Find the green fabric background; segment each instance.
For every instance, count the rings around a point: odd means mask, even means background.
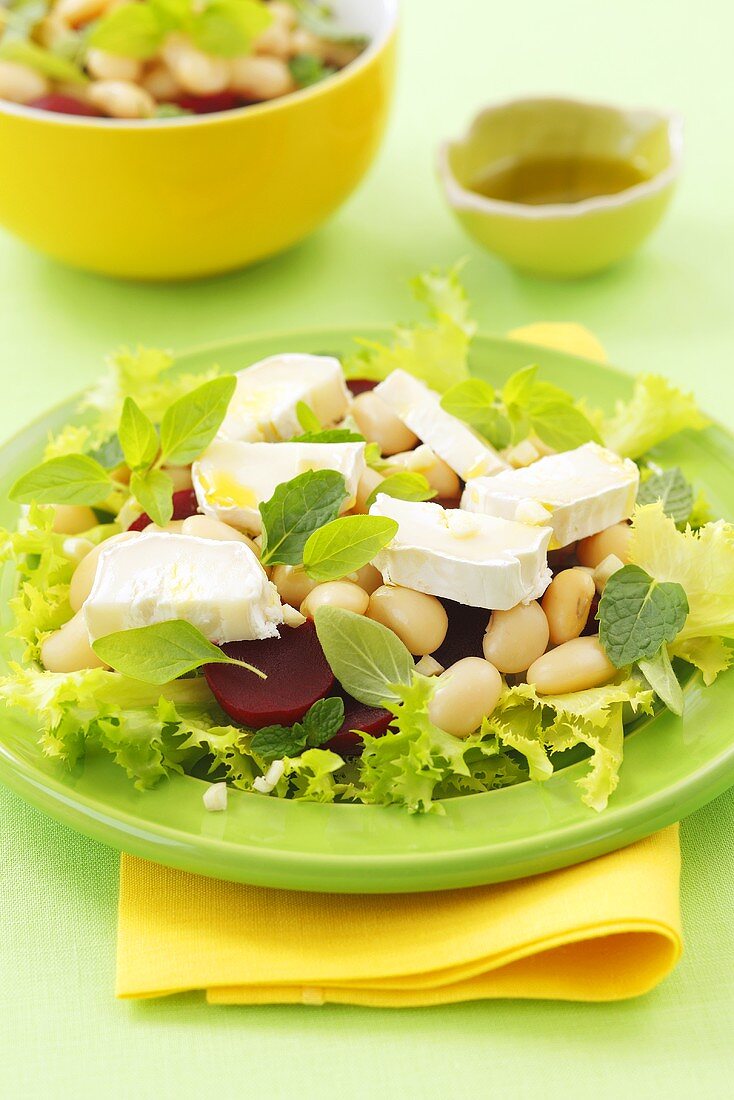
[[[502,5],[476,0],[406,0],[398,97],[388,140],[368,181],[332,223],[312,240],[289,254],[242,274],[194,285],[149,287],[120,284],[61,269],[0,233],[0,435],[6,436],[44,408],[94,379],[105,351],[123,342],[151,342],[179,348],[256,331],[306,324],[382,321],[411,314],[403,284],[418,268],[470,255],[466,277],[482,328],[497,332],[535,320],[579,320],[599,334],[614,361],[631,372],[653,368],[696,390],[707,411],[734,425],[731,275],[734,235],[730,107],[732,8],[725,0],[616,0],[559,0],[551,6],[538,0]],[[637,1002],[607,1006],[493,1002],[432,1010],[376,1011],[336,1008],[213,1009],[194,997],[135,1005],[116,1003],[112,998],[117,886],[117,854],[63,829],[0,789],[0,1096],[50,1097],[329,1096],[469,1096],[722,1097],[730,1088],[734,1015],[734,799],[731,792],[683,823],[683,899],[688,951],[665,986]],[[467,242],[443,205],[432,171],[436,141],[463,128],[475,105],[530,90],[577,93],[635,104],[677,106],[687,118],[687,167],[680,191],[665,224],[641,255],[617,270],[580,284],[549,284],[518,277]]]

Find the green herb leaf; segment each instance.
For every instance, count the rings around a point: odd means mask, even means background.
[[[318,418],[311,408],[304,401],[298,401],[295,410],[298,421],[301,427],[305,433],[318,433],[322,431],[322,426]]]
[[[682,689],[672,666],[667,647],[664,643],[658,653],[650,659],[639,660],[639,668],[648,683],[668,709],[678,716],[682,716],[684,709],[684,698]]]
[[[433,499],[437,494],[424,475],[418,472],[408,471],[401,471],[390,475],[383,479],[368,496],[366,503],[367,509],[373,504],[380,493],[399,499],[410,501],[425,501]]]
[[[164,526],[171,520],[173,513],[173,495],[174,487],[171,478],[160,469],[151,469],[146,471],[133,473],[130,482],[130,488],[134,497],[146,513],[150,516],[151,520],[160,526]]]
[[[570,450],[590,441],[602,443],[598,431],[582,410],[575,405],[567,402],[550,399],[546,402],[540,401],[531,403],[530,414],[530,422],[533,430],[544,443],[558,451]]]
[[[16,62],[40,73],[51,80],[75,84],[86,84],[88,79],[80,68],[72,61],[46,49],[29,40],[15,39],[0,43],[0,59]]]
[[[11,500],[21,503],[76,504],[98,505],[108,497],[114,486],[107,471],[99,463],[89,456],[72,454],[51,459],[35,467],[20,477],[10,489],[9,496]]]
[[[660,501],[664,511],[678,524],[683,524],[688,520],[693,509],[694,497],[692,487],[678,466],[660,473],[655,473],[641,482],[637,497],[637,505],[643,505]]]
[[[123,407],[118,434],[119,439],[126,463],[134,471],[145,469],[153,463],[158,453],[159,443],[156,431],[152,423],[132,398],[126,397]]]
[[[295,82],[302,88],[311,86],[334,74],[338,70],[333,66],[327,65],[320,59],[313,55],[299,55],[292,58],[289,62],[289,70]]]
[[[400,698],[393,685],[411,683],[415,664],[408,650],[392,631],[383,625],[361,615],[333,606],[322,606],[315,612],[315,623],[318,637],[333,673],[344,689],[361,702],[378,708],[386,701],[394,701]]]
[[[264,565],[279,564],[300,565],[303,559],[304,547],[312,533],[336,518],[342,504],[348,496],[343,475],[333,470],[307,471],[278,486],[270,500],[260,504],[263,530],[261,560]]]
[[[298,722],[290,727],[275,725],[262,728],[253,735],[250,746],[253,752],[268,762],[285,757],[294,757],[307,748],[316,748],[328,741],[337,733],[344,720],[344,703],[340,697],[330,697],[316,701],[305,715],[302,722]]]
[[[156,106],[153,117],[163,119],[190,116],[194,113],[190,110],[182,107],[174,103],[161,103]]]
[[[355,515],[338,518],[313,533],[306,542],[303,553],[303,567],[309,577],[320,582],[338,579],[358,570],[371,561],[374,556],[394,538],[399,526],[394,520],[382,517],[363,515]]]
[[[321,429],[317,431],[307,431],[293,438],[290,442],[309,443],[347,443],[364,442],[364,437],[360,434],[345,428],[340,428],[336,429]]]
[[[87,40],[87,45],[115,55],[143,60],[153,57],[158,51],[169,28],[150,4],[130,3],[117,8],[102,16],[94,25]]]
[[[340,28],[331,14],[329,6],[312,0],[290,0],[298,13],[300,24],[319,38],[330,41],[361,45],[367,41],[365,37]]]
[[[114,434],[104,441],[97,447],[93,450],[89,452],[89,456],[98,462],[107,470],[114,470],[124,464],[125,458],[119,440],[118,435]]]
[[[208,54],[224,57],[236,57],[250,52],[253,41],[271,25],[273,17],[267,6],[258,0],[210,0],[204,8],[189,15],[186,21],[186,29],[198,48]]]
[[[535,365],[530,365],[515,372],[506,382],[502,391],[502,400],[505,406],[509,409],[515,406],[527,406],[536,384],[539,367]]]
[[[441,402],[442,407],[448,412],[468,424],[481,434],[495,447],[500,449],[509,445],[512,435],[512,427],[507,415],[494,403],[496,394],[493,387],[481,379],[471,379],[460,383],[448,390]]]
[[[114,633],[96,640],[92,647],[99,658],[117,671],[136,680],[149,684],[163,685],[207,664],[214,663],[240,666],[265,680],[266,675],[249,664],[228,657],[193,625],[183,620],[171,620],[144,627]]]
[[[686,593],[680,584],[673,582],[658,583],[637,565],[626,565],[611,576],[607,582],[599,607],[600,640],[610,659],[618,669],[641,660],[654,657],[665,642],[672,642],[684,625],[689,609]]]
[[[213,439],[222,423],[236,387],[236,378],[232,375],[225,375],[205,383],[173,403],[164,414],[161,425],[161,448],[163,461],[173,465],[185,465],[197,458]]]

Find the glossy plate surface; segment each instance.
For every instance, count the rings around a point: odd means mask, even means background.
[[[47,813],[85,834],[132,853],[201,874],[272,887],[337,892],[399,892],[453,888],[505,880],[561,867],[618,848],[690,813],[734,782],[734,744],[730,716],[734,708],[734,673],[722,675],[713,687],[705,690],[697,674],[686,683],[686,714],[681,721],[668,712],[638,722],[627,736],[620,783],[608,809],[600,815],[582,805],[575,782],[587,765],[574,763],[540,786],[532,783],[444,802],[446,814],[411,817],[398,808],[292,803],[232,790],[226,814],[209,814],[202,805],[203,782],[183,776],[167,780],[151,792],[138,792],[108,757],[90,756],[70,772],[43,757],[36,745],[32,725],[9,712],[0,713],[0,780]],[[480,336],[473,345],[472,370],[495,384],[530,361],[540,363],[544,377],[607,408],[630,393],[630,379],[612,369],[546,349]],[[704,433],[682,435],[658,451],[662,463],[680,463],[691,480],[707,491],[715,515],[734,518],[734,438],[714,426]],[[324,329],[261,337],[198,350],[179,359],[181,369],[198,370],[217,362],[225,370],[235,370],[277,351],[345,352],[353,347],[350,330]],[[73,418],[74,400],[37,421],[0,449],[0,525],[14,525],[17,511],[6,500],[10,483],[39,457],[48,434]],[[3,631],[7,626],[12,574],[5,570],[2,593]],[[383,331],[354,329],[367,337],[381,338]],[[4,641],[2,664],[13,652]]]

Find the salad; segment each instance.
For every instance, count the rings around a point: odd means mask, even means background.
[[[592,810],[603,811],[618,782],[626,724],[662,705],[681,715],[685,701],[679,677],[692,665],[708,685],[731,664],[734,633],[734,527],[710,516],[707,502],[679,468],[661,468],[654,448],[673,433],[707,427],[692,398],[653,374],[637,379],[631,399],[604,414],[550,383],[532,363],[497,386],[468,372],[473,325],[457,269],[420,275],[413,288],[430,313],[426,323],[398,327],[387,344],[363,340],[343,361],[329,354],[278,354],[232,374],[179,374],[167,352],[145,349],[113,355],[109,373],[83,400],[80,417],[48,442],[43,462],[21,475],[10,494],[23,508],[17,529],[0,534],[1,552],[18,581],[12,605],[18,659],[0,686],[2,701],[33,716],[45,754],[74,766],[87,753],[108,753],[141,790],[181,771],[204,780],[207,808],[224,808],[229,786],[263,797],[401,805],[411,812],[441,811],[443,800],[548,777],[570,759],[589,757],[578,795]]]
[[[59,113],[125,119],[163,118],[215,112],[272,100],[317,83],[343,68],[364,51],[366,40],[341,28],[327,7],[313,0],[0,0],[0,99]]]

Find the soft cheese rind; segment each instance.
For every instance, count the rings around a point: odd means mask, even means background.
[[[250,441],[285,441],[302,432],[295,409],[300,401],[308,404],[323,426],[333,425],[346,414],[351,399],[340,364],[337,358],[297,353],[285,353],[270,357],[236,373],[237,386],[219,433],[220,438]]]
[[[211,641],[218,642],[269,638],[277,635],[277,625],[283,621],[283,611],[276,588],[268,579],[256,556],[246,544],[234,541],[222,541],[169,533],[143,533],[134,539],[109,545],[100,555],[92,591],[82,607],[90,639],[94,641],[109,634],[171,620],[184,620],[195,626]]]
[[[440,395],[406,372],[399,369],[394,371],[375,388],[374,392],[408,428],[426,444],[463,479],[493,474],[507,468],[507,464],[490,444],[460,420],[441,408]]]
[[[271,498],[277,486],[309,470],[335,470],[344,476],[348,496],[342,507],[345,511],[354,504],[359,481],[365,469],[365,443],[310,444],[306,443],[251,443],[235,441],[215,440],[192,466],[192,479],[199,506],[205,514],[252,534],[258,534],[262,527],[258,505]]]
[[[639,482],[639,471],[634,462],[592,442],[570,451],[545,457],[525,468],[501,472],[492,477],[481,477],[468,481],[461,502],[462,509],[508,519],[527,518],[531,505],[540,505],[550,514],[545,521],[553,528],[554,536],[551,548],[564,546],[598,532],[630,516],[634,508]]]
[[[552,533],[550,527],[533,527],[495,518],[444,509],[436,504],[407,502],[379,494],[369,513],[394,519],[399,525],[398,533],[389,545],[376,556],[373,563],[381,572],[386,583],[396,584],[472,606],[503,610],[539,597],[550,583],[551,576],[547,563],[547,549]]]

